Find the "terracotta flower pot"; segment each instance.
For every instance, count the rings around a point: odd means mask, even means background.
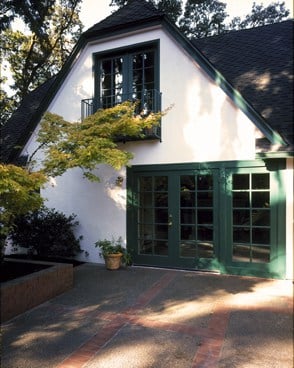
[[[105,264],[107,269],[111,270],[115,270],[120,268],[121,264],[121,259],[123,255],[122,253],[118,253],[116,254],[110,254],[106,256],[105,257]]]

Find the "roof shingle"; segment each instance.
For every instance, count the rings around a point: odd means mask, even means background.
[[[118,28],[121,29],[126,27],[129,25],[143,21],[144,23],[148,20],[159,19],[165,15],[163,12],[157,9],[150,3],[145,1],[139,0],[132,0],[125,6],[119,9],[103,20],[90,28],[83,35],[87,37],[93,34],[96,35],[107,30],[111,30],[113,31]]]
[[[293,39],[293,19],[284,22],[238,31],[232,31],[223,35],[193,40],[193,44],[204,54],[215,67],[267,122],[274,130],[278,131],[287,142],[293,144]]]
[[[27,138],[31,135],[35,127],[34,121],[38,119],[37,113],[46,97],[48,91],[56,78],[51,78],[26,96],[19,107],[3,127],[1,127],[1,141],[0,162],[13,162],[17,157],[17,155],[21,148],[26,142]]]

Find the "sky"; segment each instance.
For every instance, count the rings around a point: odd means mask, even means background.
[[[85,30],[106,17],[111,14],[115,7],[110,7],[111,0],[84,0],[82,1],[80,17],[84,26],[84,30]],[[266,6],[273,2],[277,2],[278,0],[222,0],[224,2],[228,4],[226,10],[230,17],[239,16],[241,17],[251,12],[252,5],[254,1],[258,4],[262,4]],[[293,16],[293,0],[279,0],[279,3],[280,2],[284,1],[286,5],[286,8],[290,10],[292,18]]]

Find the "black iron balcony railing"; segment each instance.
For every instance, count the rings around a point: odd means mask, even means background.
[[[121,103],[128,100],[134,102],[138,101],[137,110],[138,114],[142,114],[147,117],[151,112],[159,112],[161,109],[161,93],[156,90],[147,90],[141,93],[121,94],[114,95],[108,96],[104,96],[98,99],[97,98],[85,99],[81,100],[81,117],[82,121],[87,117],[95,113],[99,109],[104,109],[112,107]],[[152,128],[144,130],[144,134],[146,139],[155,138],[161,138],[161,128],[160,124]]]

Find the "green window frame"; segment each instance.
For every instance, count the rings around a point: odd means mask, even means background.
[[[159,40],[141,44],[126,48],[121,48],[101,53],[94,54],[95,74],[95,88],[94,109],[112,107],[126,100],[139,101],[138,110],[146,115],[152,111],[155,112],[160,110],[159,75]]]
[[[128,248],[134,255],[135,263],[146,265],[218,270],[222,273],[263,277],[284,278],[285,274],[286,238],[286,220],[285,159],[266,159],[265,160],[155,165],[138,165],[128,169],[128,203],[127,230]],[[157,176],[166,176],[170,178],[169,187],[162,192],[155,186]],[[157,210],[164,212],[165,217],[161,216],[160,221],[142,215],[145,207],[155,214]],[[210,178],[209,173],[213,173],[213,187],[208,180],[206,186],[200,187],[196,181],[190,183],[192,177],[197,180]],[[180,248],[178,244],[193,245],[192,240],[201,246],[196,253],[191,247],[192,253]],[[154,182],[153,187],[138,185],[140,176]],[[156,226],[168,233],[168,237],[157,236]],[[145,238],[145,230],[149,225],[152,238]],[[157,241],[163,244],[167,241],[168,255]],[[205,229],[206,233],[192,233],[196,229]],[[169,194],[168,213],[165,199],[167,193]],[[191,197],[196,198],[191,206],[187,200]],[[209,229],[213,229],[213,237],[210,236]],[[154,245],[158,246],[159,252]]]

